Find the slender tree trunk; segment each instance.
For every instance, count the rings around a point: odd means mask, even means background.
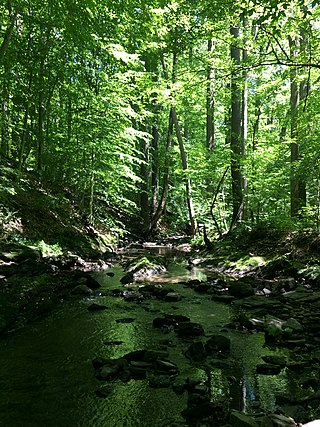
[[[91,164],[90,183],[90,189],[89,208],[89,220],[90,224],[94,224],[94,197],[95,177],[95,153],[93,148],[92,147],[91,158]]]
[[[186,177],[185,179],[187,203],[191,228],[192,237],[198,232],[198,227],[192,197],[192,186],[190,177],[188,175],[188,165],[187,154],[184,145],[183,139],[180,128],[175,108],[173,108],[173,120],[176,132],[176,134],[179,146],[181,159],[182,163],[182,167]]]
[[[8,112],[8,99],[9,95],[7,90],[5,86],[3,93],[2,108],[2,120],[1,141],[1,155],[7,158],[9,150],[8,147],[9,144],[8,139],[9,141],[8,134],[8,125],[9,121]]]
[[[239,82],[239,77],[237,77],[235,72],[233,71],[231,81],[231,134],[230,138],[231,144],[231,169],[232,185],[233,207],[231,229],[237,222],[242,220],[244,208],[243,189],[243,178],[241,168],[241,158],[243,154],[243,144],[242,137],[243,133],[242,126],[242,114],[241,110],[242,102],[242,94]],[[231,58],[236,66],[241,64],[241,52],[240,47],[236,46],[237,40],[240,36],[239,27],[231,27],[230,31],[235,43],[231,48]]]
[[[169,181],[170,159],[170,153],[172,145],[173,133],[173,107],[171,107],[169,114],[169,122],[168,126],[167,139],[165,153],[165,161],[163,173],[163,178],[161,198],[160,199],[155,212],[153,215],[150,226],[150,233],[157,227],[158,222],[162,215],[165,209],[168,192],[169,186]]]
[[[18,152],[18,158],[19,156],[18,163],[18,167],[19,171],[21,171],[24,160],[25,151],[26,143],[28,136],[28,126],[29,110],[29,106],[27,105],[25,110],[23,124],[23,128],[20,137],[20,144]]]
[[[299,90],[297,79],[298,79],[298,70],[293,66],[290,71],[290,105],[291,127],[291,134],[290,132],[291,140],[290,148],[291,156],[291,172],[290,183],[291,205],[291,217],[298,217],[302,204],[300,198],[300,193],[299,189],[300,183],[297,170],[299,158],[300,157],[299,152],[298,132],[297,128],[298,118]],[[290,37],[290,47],[292,56],[296,57],[298,53],[297,52],[298,42]]]
[[[186,196],[192,237],[198,232],[198,227],[192,197],[192,185],[190,177],[188,175],[188,164],[187,155],[184,144],[183,139],[180,128],[175,107],[172,107],[172,117],[175,128],[177,140],[178,140],[179,148],[183,171],[185,172]],[[172,80],[173,86],[176,82],[176,80],[178,61],[178,55],[177,46],[176,45],[173,55]]]
[[[207,112],[206,117],[206,145],[210,152],[214,149],[215,141],[215,121],[214,117],[215,101],[214,83],[215,75],[214,70],[211,64],[208,64],[207,69],[207,93],[206,108]],[[215,48],[215,41],[212,39],[208,39],[208,53],[210,54],[214,52]]]
[[[45,109],[44,104],[43,93],[41,89],[40,90],[39,94],[38,111],[38,139],[37,143],[38,145],[37,166],[37,170],[40,174],[42,172],[43,166],[44,143],[45,125]]]
[[[152,185],[152,212],[156,211],[158,205],[159,191],[159,134],[158,123],[154,123],[152,127],[152,177],[151,181]]]
[[[149,169],[150,161],[150,150],[149,141],[145,140],[141,140],[141,148],[140,150],[143,156],[142,162],[140,168],[140,174],[142,179],[140,195],[140,215],[143,222],[143,234],[148,233],[150,228],[150,217],[149,194],[149,181],[150,167]]]
[[[304,104],[301,110],[301,115],[305,111],[307,104],[307,100],[310,88],[310,69],[309,71],[309,76],[301,81],[299,87],[299,96],[300,102]],[[306,207],[307,203],[306,186],[306,180],[302,176],[299,181],[299,200],[302,208]],[[308,46],[308,37],[306,31],[303,29],[301,32],[301,36],[300,51],[302,52],[306,50]],[[299,138],[300,140],[300,135]]]
[[[72,96],[68,95],[67,104],[67,140],[68,144],[70,144],[72,136],[72,102],[71,97]]]
[[[242,104],[241,109],[242,107],[241,116],[242,114],[241,123],[242,131],[240,145],[241,143],[241,154],[242,158],[245,158],[247,154],[248,125],[248,74],[245,69],[242,74],[243,85],[242,96]],[[242,189],[243,195],[247,200],[248,184],[247,180],[245,177],[242,171]],[[246,216],[247,202],[243,200],[243,208],[242,219],[245,219]],[[247,50],[243,48],[242,55],[242,61],[245,62],[247,58],[248,54]],[[248,24],[244,21],[244,28]]]
[[[12,34],[16,21],[18,13],[18,9],[16,9],[13,13],[11,5],[11,1],[8,1],[10,16],[10,22],[8,27],[4,34],[4,38],[1,44],[0,49],[0,63],[3,63],[4,57],[8,48],[11,38]]]

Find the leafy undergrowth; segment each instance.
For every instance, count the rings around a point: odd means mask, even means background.
[[[29,246],[36,247],[44,255],[59,255],[64,251],[70,251],[82,254],[95,250],[103,251],[114,242],[114,238],[109,231],[102,227],[93,228],[88,222],[75,203],[71,193],[62,188],[45,187],[33,176],[24,175],[9,167],[2,167],[0,174],[0,251],[21,246]]]
[[[271,276],[275,275],[292,276],[296,276],[302,274],[315,280],[320,279],[320,238],[319,233],[314,230],[294,230],[265,227],[259,227],[249,231],[244,229],[237,231],[221,240],[212,241],[212,249],[202,252],[208,263],[213,264],[232,273],[250,274],[259,272]]]

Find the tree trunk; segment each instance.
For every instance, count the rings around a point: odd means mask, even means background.
[[[242,116],[241,121],[242,132],[241,135],[241,156],[245,159],[247,152],[248,126],[248,74],[245,69],[242,74],[243,83],[241,113]],[[243,197],[247,198],[248,184],[247,180],[244,175],[242,171],[242,189]],[[242,219],[245,219],[246,215],[247,202],[243,201],[243,208]],[[246,61],[248,53],[246,49],[243,49],[242,54],[242,61]],[[244,27],[248,24],[244,21]]]
[[[8,10],[9,8],[10,16],[10,22],[8,27],[6,31],[5,30],[4,38],[0,47],[0,63],[3,63],[4,57],[8,48],[12,34],[16,21],[18,13],[18,9],[17,9],[13,12],[12,13],[11,7],[11,3],[9,0],[8,4],[9,4]]]
[[[230,137],[231,147],[231,169],[232,185],[233,207],[231,229],[237,222],[242,220],[244,207],[243,190],[243,178],[241,168],[241,158],[243,154],[243,144],[242,137],[243,133],[242,126],[242,114],[241,110],[242,100],[242,94],[238,79],[234,70],[231,79],[231,133]],[[235,66],[240,65],[241,61],[241,49],[234,44],[231,48],[231,58]],[[234,39],[235,44],[240,35],[239,27],[231,27],[230,32]]]
[[[211,64],[208,64],[207,69],[207,91],[206,108],[207,112],[206,117],[206,145],[209,151],[211,151],[214,149],[215,139],[214,133],[215,131],[214,110],[215,104],[214,81],[215,75],[214,70]],[[215,41],[212,39],[208,39],[208,53],[210,54],[214,52],[215,46]]]
[[[298,164],[300,157],[300,150],[298,134],[298,113],[299,95],[298,74],[298,70],[293,66],[290,71],[290,105],[291,127],[291,142],[290,147],[291,159],[290,157],[291,165],[290,187],[291,213],[291,217],[295,217],[299,216],[301,208],[305,205],[305,199],[303,187],[304,187],[299,178],[298,170]],[[290,36],[289,41],[290,43],[291,55],[296,58],[298,54],[297,47],[298,49],[298,41],[293,39]]]
[[[149,166],[150,160],[150,153],[149,141],[145,140],[141,140],[141,146],[140,150],[143,156],[142,161],[140,168],[140,174],[142,181],[141,185],[140,200],[140,215],[143,222],[143,234],[148,233],[150,226],[150,218],[149,195],[149,176],[150,170]]]
[[[8,115],[8,99],[9,95],[6,87],[4,87],[2,105],[2,120],[1,141],[1,155],[5,157],[9,156],[8,155],[8,124],[9,120]]]
[[[92,147],[91,158],[91,163],[90,182],[90,189],[89,208],[89,223],[92,224],[94,223],[94,197],[95,177],[95,153],[93,148]]]
[[[176,134],[179,146],[181,159],[182,163],[182,167],[185,174],[186,196],[190,222],[191,228],[191,233],[193,237],[198,231],[197,221],[193,204],[192,195],[192,189],[191,180],[188,174],[188,165],[187,154],[185,150],[183,139],[180,128],[175,108],[173,106],[173,120],[176,132]]]
[[[165,161],[163,173],[162,194],[157,206],[156,212],[153,215],[150,226],[150,234],[157,226],[158,222],[162,215],[165,209],[168,192],[169,184],[170,155],[171,148],[172,144],[173,132],[173,107],[171,107],[169,114],[169,122],[168,126],[167,139],[165,153]]]
[[[39,95],[38,112],[38,139],[37,143],[38,147],[37,160],[37,171],[41,174],[43,168],[43,164],[44,142],[45,120],[45,110],[42,90],[40,89]]]
[[[155,121],[152,126],[152,169],[151,174],[152,196],[152,202],[151,209],[152,213],[156,212],[158,206],[159,190],[159,139],[158,118],[156,114]]]

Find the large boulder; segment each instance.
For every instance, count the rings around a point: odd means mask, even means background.
[[[232,296],[240,299],[252,296],[255,294],[255,291],[251,284],[245,282],[239,281],[235,282],[234,282],[229,285],[229,294]]]

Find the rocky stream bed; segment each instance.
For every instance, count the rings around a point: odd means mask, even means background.
[[[177,258],[173,252],[155,258],[146,255],[146,248],[121,255],[109,254],[108,259],[83,261],[78,259],[47,264],[40,263],[32,270],[40,282],[37,292],[21,285],[22,280],[30,281],[30,258],[8,261],[1,266],[3,286],[1,297],[2,332],[14,331],[4,335],[0,342],[0,426],[95,426],[139,427],[190,426],[202,427],[213,426],[258,427],[315,426],[320,415],[320,339],[318,335],[320,308],[320,292],[317,282],[308,277],[299,277],[293,272],[282,275],[284,259],[269,268],[257,269],[249,274],[229,274],[204,259],[183,255]],[[6,288],[20,286],[20,303],[11,301]],[[25,324],[32,316],[34,322]]]

